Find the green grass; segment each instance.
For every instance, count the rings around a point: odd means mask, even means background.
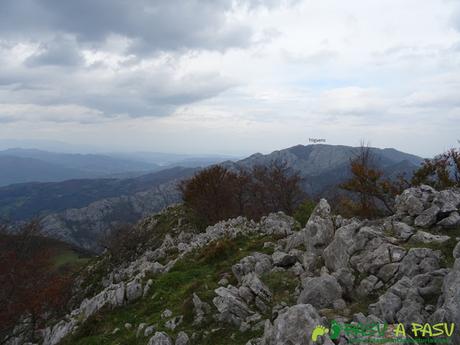
[[[270,272],[263,275],[261,279],[267,286],[273,294],[272,299],[272,304],[278,304],[284,302],[290,305],[295,304],[296,299],[294,298],[292,293],[295,289],[299,281],[297,277],[291,272],[287,271],[282,271],[278,272]]]
[[[89,258],[88,257],[84,257],[80,254],[70,249],[64,249],[58,253],[53,259],[53,264],[56,269],[60,269],[64,267],[79,267],[89,262]]]
[[[439,232],[432,232],[425,230],[423,231],[429,232],[435,235],[446,235],[451,237],[449,240],[441,244],[439,243],[425,243],[419,242],[415,243],[413,242],[409,243],[409,242],[402,245],[405,249],[418,248],[428,248],[434,250],[439,250],[442,254],[441,267],[445,267],[450,268],[453,266],[455,260],[453,256],[453,251],[458,242],[455,238],[460,237],[460,228],[456,228]]]
[[[206,247],[189,255],[178,261],[172,270],[167,273],[150,277],[153,281],[150,294],[137,302],[111,310],[103,310],[92,317],[79,328],[75,334],[65,339],[61,344],[91,344],[121,344],[125,345],[140,344],[146,344],[147,339],[143,337],[137,339],[135,335],[138,324],[143,323],[155,326],[157,330],[164,331],[173,337],[180,331],[185,331],[190,336],[196,332],[196,339],[194,343],[205,345],[217,344],[228,345],[245,344],[249,339],[261,335],[262,330],[255,332],[250,331],[241,333],[237,328],[226,324],[218,324],[211,316],[199,327],[192,325],[194,315],[193,310],[192,296],[195,292],[202,300],[212,305],[212,299],[216,296],[213,290],[219,287],[217,283],[225,273],[231,275],[231,266],[254,251],[271,253],[271,249],[263,248],[264,242],[275,240],[271,237],[242,237],[235,239],[223,239],[212,243]],[[286,297],[288,286],[287,278],[275,275],[268,277],[268,281],[276,296],[276,300]],[[166,309],[170,309],[174,316],[183,315],[185,320],[174,331],[166,330],[160,315]],[[124,323],[131,323],[133,327],[130,331],[124,328]],[[120,328],[119,333],[111,334],[115,328]],[[236,284],[235,280],[230,282]]]

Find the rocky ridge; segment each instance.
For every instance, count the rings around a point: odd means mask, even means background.
[[[144,322],[120,324],[106,336],[113,340],[120,334],[137,344],[160,345],[205,344],[207,339],[220,332],[228,332],[228,339],[221,337],[218,344],[270,345],[347,344],[352,340],[343,333],[333,339],[324,331],[315,342],[311,339],[315,326],[329,327],[329,321],[396,324],[451,322],[458,325],[460,321],[460,237],[460,190],[454,189],[439,192],[426,185],[406,190],[396,200],[396,214],[377,220],[346,219],[332,214],[329,204],[324,199],[319,202],[305,227],[301,230],[293,219],[281,213],[272,214],[256,222],[241,217],[222,222],[208,228],[202,233],[189,232],[179,226],[164,238],[160,246],[146,250],[131,262],[126,262],[101,278],[102,290],[82,301],[80,305],[59,322],[39,332],[45,345],[77,343],[86,321],[99,313],[112,313],[140,302],[157,301],[160,290],[157,279],[176,276],[181,272],[194,272],[195,267],[183,266],[198,259],[197,267],[207,267],[223,256],[223,261],[231,264],[222,272],[220,265],[218,279],[214,276],[202,286],[192,284],[184,293],[191,301],[184,310],[171,305],[161,310],[149,310],[155,314],[156,323]],[[198,270],[197,276],[188,276],[177,288],[201,278]],[[456,331],[449,340],[451,345],[460,343],[460,332]],[[249,242],[258,244],[241,251]],[[186,316],[187,309],[193,310],[191,317]],[[152,226],[147,219],[141,226]],[[245,255],[232,255],[238,251]],[[22,344],[19,338],[15,344]]]

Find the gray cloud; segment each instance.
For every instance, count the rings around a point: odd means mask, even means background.
[[[29,57],[26,61],[26,65],[30,67],[43,66],[76,66],[81,65],[84,61],[83,57],[75,41],[71,39],[60,36],[56,36],[52,41],[42,44],[39,52]]]
[[[251,44],[253,33],[248,24],[229,21],[228,13],[234,10],[235,2],[231,0],[161,0],[157,1],[139,0],[85,0],[73,1],[51,0],[2,0],[0,4],[0,52],[12,56],[14,45],[21,42],[39,47],[25,58],[22,66],[16,63],[0,65],[0,103],[33,104],[49,106],[71,104],[92,108],[108,116],[123,114],[131,116],[168,116],[178,107],[216,96],[234,84],[219,74],[211,72],[189,73],[178,73],[169,62],[162,62],[154,68],[143,66],[141,61],[159,57],[166,51],[174,62],[188,52],[198,50],[213,50],[222,51],[234,47],[246,47]],[[102,58],[88,66],[83,55],[83,50],[94,52],[104,52],[105,46],[113,36],[127,39],[128,44],[127,51],[117,51],[126,60],[118,62],[118,67],[108,66]],[[282,0],[259,1],[252,0],[238,3],[250,10],[262,6],[278,6]]]
[[[111,35],[125,36],[133,41],[132,50],[137,53],[186,49],[202,49],[221,50],[231,47],[244,47],[250,43],[252,33],[248,25],[228,22],[226,14],[233,9],[231,0],[162,0],[158,1],[138,0],[134,1],[116,0],[85,0],[73,1],[51,0],[3,0],[0,4],[0,31],[14,37],[22,35],[39,39],[43,33],[57,32],[75,35],[79,42],[97,44],[103,42]],[[258,1],[252,1],[253,5],[257,5]]]

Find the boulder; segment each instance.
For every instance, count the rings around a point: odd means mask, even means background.
[[[402,222],[393,222],[393,226],[392,228],[395,234],[400,238],[404,240],[407,240],[412,234],[413,236],[414,231],[413,227]]]
[[[147,326],[144,331],[144,336],[147,337],[151,335],[155,332],[155,327],[152,325],[148,326]]]
[[[321,199],[320,201],[313,211],[305,227],[302,231],[304,238],[304,245],[308,253],[317,255],[321,255],[324,249],[330,244],[334,237],[334,225],[331,213],[331,209],[328,203],[325,199]]]
[[[437,192],[431,187],[426,185],[422,185],[417,187],[413,187],[405,190],[401,195],[397,196],[395,200],[395,205],[396,213],[401,216],[404,215],[417,216],[421,214],[427,207],[429,207]]]
[[[336,278],[333,276],[328,274],[324,274],[319,277],[309,278],[305,278],[302,282],[302,290],[297,302],[300,304],[310,304],[319,309],[331,307],[334,301],[342,298],[342,289]]]
[[[236,264],[232,266],[232,271],[239,283],[243,277],[248,274],[254,272],[259,275],[263,274],[270,271],[272,267],[272,260],[269,255],[255,252],[251,255],[247,256],[242,259]]]
[[[415,218],[414,223],[415,226],[421,227],[425,227],[425,228],[429,227],[437,222],[437,218],[440,211],[439,207],[435,205],[434,205],[429,208],[425,210],[419,215]]]
[[[411,278],[418,274],[428,273],[436,270],[440,268],[441,252],[439,251],[435,251],[431,249],[427,248],[411,248],[408,252],[406,256],[402,260],[399,269],[398,274],[401,278],[405,276]]]
[[[436,224],[440,226],[443,228],[447,229],[460,227],[460,216],[458,212],[452,212],[449,216],[443,219]]]
[[[213,303],[219,312],[216,318],[220,321],[233,324],[239,327],[246,318],[254,313],[247,305],[244,300],[240,298],[238,289],[233,287],[220,287],[215,290],[215,292],[218,296],[213,299]]]
[[[296,257],[280,251],[275,251],[272,256],[273,263],[275,266],[284,267],[290,267],[296,263],[297,259]]]
[[[206,315],[210,313],[210,307],[208,303],[202,302],[198,295],[194,294],[193,292],[192,300],[194,307],[194,318],[193,325],[200,325],[204,320]]]
[[[186,332],[180,331],[182,332],[179,332],[176,338],[175,345],[188,345],[190,344],[190,340]]]
[[[264,233],[277,236],[287,236],[293,233],[292,229],[293,229],[295,225],[295,221],[293,218],[286,215],[282,212],[278,212],[276,213],[272,213],[267,216],[262,218],[260,222],[260,225]]]
[[[450,236],[440,235],[436,235],[420,230],[416,232],[416,234],[411,237],[409,241],[411,243],[421,243],[428,244],[433,243],[438,244],[442,244],[450,240]]]
[[[336,271],[342,268],[347,269],[349,268],[350,250],[351,246],[354,241],[354,238],[359,230],[361,223],[356,221],[355,221],[347,225],[343,226],[336,231],[333,241],[326,247],[322,254],[326,267],[332,271]]]
[[[460,189],[449,189],[438,192],[432,203],[438,206],[442,213],[448,213],[453,212],[458,210],[460,205]]]
[[[453,256],[455,259],[459,259],[460,257],[460,242],[458,242],[453,251]]]
[[[165,333],[163,332],[156,332],[154,336],[151,338],[150,339],[147,345],[173,345],[171,338]]]
[[[143,290],[142,283],[140,279],[135,279],[126,284],[126,297],[129,302],[131,302],[143,296]]]
[[[261,343],[263,345],[285,345],[289,344],[302,345],[322,344],[333,345],[333,344],[326,332],[325,332],[314,341],[312,339],[312,334],[314,329],[322,324],[322,319],[314,307],[308,304],[299,304],[288,308],[283,312],[274,320],[273,325],[267,320],[265,325],[264,334]]]
[[[343,294],[349,296],[351,296],[352,292],[354,292],[354,286],[355,276],[347,269],[340,269],[337,271],[332,273],[332,274],[337,280],[343,290]]]
[[[247,274],[242,280],[242,286],[244,286],[248,287],[255,296],[260,298],[265,301],[270,301],[272,296],[272,295],[269,289],[260,279],[256,274]]]
[[[363,279],[358,287],[357,292],[358,296],[363,297],[368,297],[373,291],[383,287],[383,283],[375,276],[374,275],[370,275],[370,276]]]
[[[450,273],[445,276],[442,289],[442,305],[436,310],[431,319],[431,321],[436,323],[441,322],[455,323],[456,327],[460,324],[460,288],[459,290],[460,282],[460,259],[456,259],[453,267]],[[452,345],[456,344],[460,344],[460,333],[456,330],[450,340]]]
[[[183,316],[180,315],[172,318],[165,323],[165,328],[172,330],[174,330],[178,327],[177,326],[181,324],[183,320]]]

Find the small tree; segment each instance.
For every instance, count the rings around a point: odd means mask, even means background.
[[[455,149],[453,148],[431,159],[426,159],[420,168],[415,172],[411,181],[413,185],[417,185],[426,184],[440,190],[452,187],[460,187],[460,149]]]
[[[376,164],[370,148],[362,144],[358,153],[350,162],[350,169],[352,177],[347,181],[341,184],[339,187],[357,196],[357,201],[350,199],[341,199],[344,201],[342,206],[350,208],[351,212],[362,217],[374,217],[381,213],[382,205],[388,212],[393,213],[393,203],[394,197],[402,192],[407,185],[403,176],[399,176],[397,180],[393,181],[385,178],[383,173]]]
[[[302,180],[299,173],[290,171],[286,162],[273,161],[267,166],[257,166],[253,167],[252,172],[251,195],[252,207],[250,207],[252,213],[252,218],[259,218],[263,215],[271,212],[282,211],[287,214],[292,215],[297,206],[305,199],[306,195],[302,190],[300,184]]]
[[[275,162],[267,166],[256,166],[250,169],[234,172],[221,166],[215,166],[201,171],[189,180],[181,182],[180,187],[185,205],[192,209],[204,222],[206,226],[222,220],[242,215],[252,219],[257,219],[271,212],[282,211],[290,215],[305,197],[300,186],[301,179],[298,173],[290,171],[285,163]]]
[[[39,222],[35,220],[25,224],[14,234],[5,233],[6,226],[2,227],[4,232],[0,233],[0,306],[0,340],[8,336],[13,336],[12,331],[19,321],[25,319],[29,321],[29,329],[33,329],[44,321],[44,315],[52,313],[62,313],[69,297],[71,281],[70,277],[55,270],[52,259],[53,251],[46,245],[46,241],[41,235],[41,227]]]
[[[216,165],[212,167],[202,170],[190,179],[181,182],[179,186],[185,204],[195,211],[207,224],[213,224],[219,221],[233,216],[238,213],[237,210],[242,206],[237,203],[243,201],[243,195],[239,194],[240,201],[235,199],[236,193],[241,186],[238,179],[238,175],[221,166]]]

